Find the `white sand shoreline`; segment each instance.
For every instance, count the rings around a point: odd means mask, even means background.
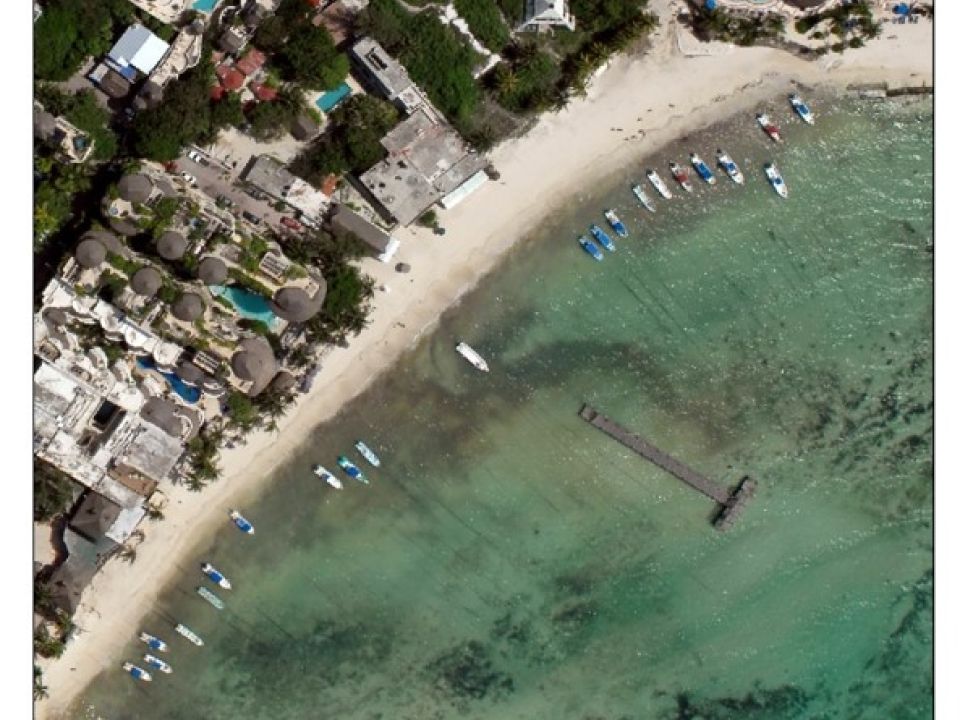
[[[586,100],[576,100],[564,111],[544,116],[530,132],[495,149],[491,158],[502,180],[488,183],[460,206],[440,214],[448,233],[441,238],[422,228],[399,231],[403,246],[395,260],[410,263],[413,271],[405,276],[375,261],[365,261],[363,269],[392,291],[376,294],[370,326],[346,348],[330,352],[309,396],[303,397],[280,423],[280,434],[256,433],[245,446],[222,453],[223,478],[199,495],[178,487],[172,492],[164,521],[144,524],[146,540],[138,549],[137,563],[109,562],[84,594],[75,619],[80,630],[59,660],[40,662],[50,697],[36,705],[36,719],[58,718],[99,671],[122,662],[118,650],[138,632],[141,620],[176,571],[176,559],[208,539],[212,529],[227,521],[228,508],[249,503],[263,488],[263,479],[306,438],[313,427],[336,414],[436,326],[445,310],[455,305],[552,207],[573,201],[578,191],[678,138],[751,107],[764,98],[787,91],[793,84],[846,86],[851,83],[886,81],[893,86],[932,84],[932,24],[923,20],[919,25],[884,27],[884,37],[859,50],[811,63],[768,48],[732,48],[718,55],[680,56],[672,27],[660,29],[652,51],[640,58],[620,57],[596,80]],[[643,128],[643,139],[624,140]],[[697,44],[685,35],[684,49]],[[645,118],[659,118],[659,128]]]

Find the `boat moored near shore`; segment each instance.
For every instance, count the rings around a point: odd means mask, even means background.
[[[632,188],[632,192],[642,206],[650,212],[656,212],[655,207],[649,197],[640,184],[635,184]]]
[[[129,662],[125,662],[122,667],[124,671],[128,673],[136,679],[146,682],[152,681],[152,676],[145,670]]]
[[[483,372],[489,372],[489,367],[485,360],[479,353],[466,343],[461,341],[456,346],[456,351],[477,369]]]
[[[204,563],[201,567],[202,572],[212,581],[220,587],[226,589],[232,589],[232,584],[225,576],[209,563]]]
[[[629,234],[624,223],[619,218],[615,211],[612,209],[606,209],[604,213],[605,218],[610,225],[617,234],[619,236],[625,238]]]
[[[782,138],[778,127],[772,123],[767,115],[763,113],[759,113],[756,117],[758,123],[762,130],[775,142],[782,142]]]
[[[741,185],[745,183],[745,178],[737,165],[729,154],[725,153],[722,149],[717,149],[717,158],[721,167],[732,181]]]
[[[207,588],[203,586],[198,586],[196,589],[197,594],[217,609],[220,610],[224,609],[225,603],[215,594]]]
[[[360,469],[345,456],[342,455],[337,458],[337,464],[345,473],[349,477],[365,484],[369,484],[367,480]]]
[[[589,229],[591,234],[594,238],[603,248],[609,252],[615,252],[616,247],[613,241],[600,227],[593,223]]]
[[[169,648],[166,642],[156,637],[145,632],[140,632],[139,639],[147,644],[151,649],[163,652],[167,652]]]
[[[181,624],[177,624],[175,627],[176,632],[190,641],[190,642],[199,647],[204,645],[202,638],[185,625]]]
[[[692,194],[693,186],[689,178],[689,174],[686,169],[676,163],[672,162],[668,165],[674,180],[687,192]]]
[[[648,170],[646,174],[648,179],[661,196],[665,199],[671,199],[673,196],[666,184],[656,171],[652,170]]]
[[[589,254],[595,261],[602,261],[604,256],[599,247],[585,236],[578,237],[578,242],[583,250]]]
[[[149,665],[159,670],[164,673],[168,674],[172,673],[172,667],[166,662],[150,654],[144,654],[144,661]]]
[[[372,449],[361,440],[357,440],[355,443],[355,447],[364,459],[374,467],[380,467],[381,463],[380,459]]]
[[[313,471],[315,475],[332,487],[339,490],[343,488],[342,481],[331,472],[321,465],[318,464],[313,467]]]
[[[235,523],[236,527],[246,534],[251,535],[255,534],[255,529],[253,525],[236,510],[230,510],[230,519]]]
[[[808,106],[806,104],[798,94],[794,93],[789,96],[789,101],[792,107],[799,117],[806,123],[812,125],[814,124],[814,117]]]
[[[697,153],[691,153],[690,156],[691,163],[696,171],[703,181],[710,185],[714,185],[716,182],[716,178],[713,173],[703,161]]]
[[[764,167],[765,173],[771,185],[781,198],[787,199],[788,195],[788,189],[779,171],[773,163],[767,163]]]

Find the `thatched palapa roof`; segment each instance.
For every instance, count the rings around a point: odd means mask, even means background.
[[[188,292],[180,295],[174,302],[171,307],[171,311],[176,318],[185,322],[192,322],[202,315],[204,308],[201,297],[193,293]]]
[[[162,276],[155,268],[147,266],[136,271],[131,279],[130,286],[136,293],[142,296],[151,296],[155,295],[162,285]]]
[[[220,258],[213,256],[207,256],[200,261],[197,272],[200,280],[207,285],[221,285],[228,279],[228,270],[226,265]]]
[[[244,339],[240,344],[239,350],[234,354],[231,360],[231,368],[236,376],[244,380],[250,381],[254,384],[247,393],[252,396],[263,390],[276,374],[276,361],[269,343],[265,339],[257,337]]]
[[[117,190],[121,198],[132,203],[146,203],[152,192],[153,184],[149,177],[143,174],[137,173],[124,175],[118,183]]]
[[[168,230],[163,233],[158,239],[156,245],[158,254],[165,259],[170,260],[179,260],[184,254],[187,247],[187,242],[183,235],[177,232]]]
[[[76,261],[82,266],[88,268],[95,268],[102,264],[106,258],[106,249],[102,243],[97,240],[91,239],[81,240],[76,249],[75,254]]]
[[[277,315],[291,322],[303,322],[311,318],[320,311],[325,295],[326,285],[321,279],[321,285],[316,294],[312,297],[303,289],[298,287],[282,287],[275,295],[270,307]]]

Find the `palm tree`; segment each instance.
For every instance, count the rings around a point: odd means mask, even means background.
[[[47,698],[49,695],[47,686],[43,682],[43,674],[41,668],[34,664],[33,681],[33,697],[34,701],[38,701]]]
[[[122,546],[118,552],[119,557],[129,564],[133,564],[137,558],[137,552],[136,548],[126,546]]]
[[[509,96],[516,92],[519,86],[519,79],[516,73],[512,68],[500,65],[497,69],[495,76],[495,82],[497,91],[501,97]]]

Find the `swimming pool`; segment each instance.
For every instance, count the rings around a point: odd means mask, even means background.
[[[215,8],[219,1],[220,0],[197,0],[192,4],[192,9],[200,11],[209,13]]]
[[[188,403],[193,404],[199,401],[201,393],[197,387],[186,384],[177,374],[158,370],[156,371],[165,378],[175,392],[184,400]],[[149,357],[138,357],[136,362],[139,367],[147,369],[156,369],[155,361]]]
[[[332,90],[326,92],[316,100],[316,104],[321,111],[328,113],[340,102],[351,95],[352,91],[347,83],[343,82],[337,87]]]
[[[239,315],[244,318],[263,322],[273,331],[279,319],[272,310],[267,299],[260,295],[246,290],[237,286],[211,286],[210,290],[212,294],[226,298],[234,307]]]

